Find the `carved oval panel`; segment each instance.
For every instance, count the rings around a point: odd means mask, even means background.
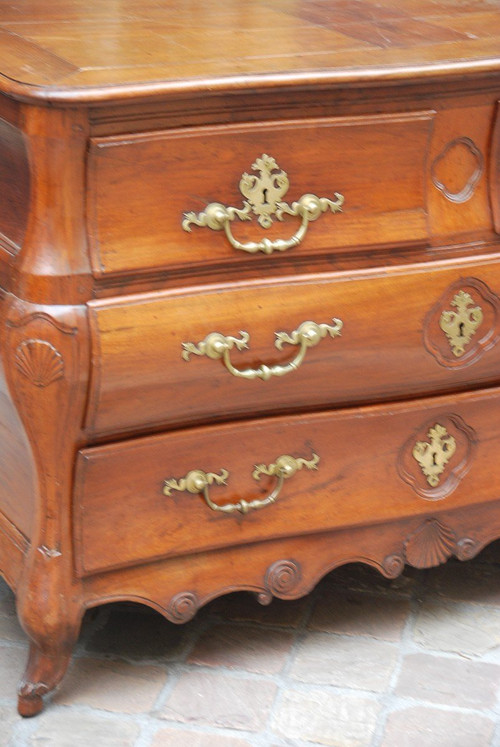
[[[431,176],[434,186],[450,201],[454,203],[463,203],[471,198],[478,183],[484,173],[484,157],[471,138],[461,137],[450,141],[432,163],[431,170]]]
[[[500,299],[492,293],[486,284],[477,278],[465,278],[457,281],[447,289],[429,311],[424,321],[423,330],[424,346],[435,357],[439,364],[449,368],[464,367],[476,362],[485,352],[496,344],[500,337],[499,323],[500,317]]]
[[[436,500],[443,499],[453,491],[470,468],[476,443],[475,432],[456,414],[444,414],[425,423],[409,437],[400,452],[398,463],[398,471],[403,480],[408,483],[419,496],[427,500]]]

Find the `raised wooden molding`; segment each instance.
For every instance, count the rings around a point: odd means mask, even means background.
[[[473,195],[476,187],[484,172],[484,159],[482,153],[471,138],[467,137],[458,137],[447,143],[443,150],[434,160],[431,167],[431,176],[434,186],[450,201],[456,203],[463,203],[470,199]],[[441,180],[439,177],[440,166],[446,164],[448,168],[452,168],[456,162],[459,166],[462,159],[461,152],[465,149],[472,158],[475,163],[475,167],[471,167],[471,173],[460,190],[454,192],[452,187],[446,185],[446,179]]]
[[[485,282],[475,277],[466,277],[455,282],[449,286],[431,308],[425,317],[423,325],[423,340],[426,348],[442,366],[453,369],[466,367],[475,363],[500,340],[500,298],[492,292]],[[454,354],[446,335],[441,326],[440,322],[443,312],[451,308],[454,297],[461,291],[468,293],[472,299],[472,303],[480,306],[483,317],[481,323],[465,347],[465,352],[458,357]]]

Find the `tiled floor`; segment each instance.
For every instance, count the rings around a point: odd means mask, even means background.
[[[408,571],[392,583],[363,566],[347,566],[328,575],[309,597],[293,602],[275,602],[263,608],[249,595],[232,595],[210,604],[189,624],[177,628],[149,610],[131,605],[107,606],[87,616],[71,670],[42,716],[22,721],[15,713],[15,687],[24,665],[27,643],[16,621],[11,591],[0,581],[0,747],[163,747],[271,747],[325,745],[352,747],[500,747],[500,543],[494,544],[473,561],[464,564],[454,561],[430,571]]]

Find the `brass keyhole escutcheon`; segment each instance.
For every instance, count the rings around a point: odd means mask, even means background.
[[[479,305],[473,306],[474,302],[470,294],[461,289],[453,298],[450,304],[456,310],[444,310],[440,317],[439,323],[449,342],[452,352],[455,357],[461,357],[466,352],[466,348],[475,334],[480,325],[483,320],[483,311]]]
[[[400,476],[422,498],[432,501],[441,500],[447,496],[455,489],[462,478],[468,471],[472,463],[472,456],[476,448],[477,437],[473,429],[463,421],[457,413],[445,413],[435,414],[433,419],[423,423],[409,435],[398,455],[397,469]]]
[[[310,223],[317,220],[321,215],[329,210],[333,213],[341,212],[344,201],[344,196],[334,191],[334,200],[309,193],[303,194],[297,201],[290,203],[283,201],[290,185],[287,173],[281,169],[274,158],[264,153],[252,165],[253,174],[243,173],[239,183],[240,192],[244,198],[242,207],[227,206],[219,202],[209,203],[203,212],[197,213],[191,211],[183,214],[182,227],[186,232],[191,232],[191,226],[207,227],[215,231],[224,231],[229,242],[233,248],[253,254],[259,252],[270,254],[276,251],[283,251],[299,245],[305,236]],[[270,239],[266,237],[260,241],[241,242],[233,236],[231,224],[234,220],[250,221],[253,213],[257,217],[257,221],[262,228],[269,229],[273,224],[273,220],[283,221],[285,215],[295,216],[301,219],[301,224],[291,237],[284,239]]]
[[[427,431],[430,442],[418,441],[414,446],[412,454],[420,466],[422,471],[426,478],[429,485],[434,488],[439,485],[441,475],[444,471],[446,466],[455,452],[456,448],[456,441],[454,437],[447,432],[446,428],[438,423],[437,423]]]

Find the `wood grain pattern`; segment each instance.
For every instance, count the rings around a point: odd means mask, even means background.
[[[9,389],[31,448],[30,461],[36,474],[34,515],[30,541],[16,588],[17,613],[22,626],[30,639],[31,651],[26,670],[18,691],[20,713],[27,716],[37,713],[42,705],[42,695],[57,684],[64,674],[79,631],[83,608],[79,586],[72,573],[72,545],[69,521],[72,488],[74,443],[79,437],[79,425],[86,388],[85,376],[88,368],[85,331],[86,319],[84,307],[54,307],[51,316],[47,310],[10,297],[7,303],[3,348],[6,361],[6,376]],[[66,369],[39,386],[17,366],[19,347],[27,340],[43,341],[60,355]],[[61,411],[60,406],[63,401],[66,407]]]
[[[29,212],[29,195],[30,181],[27,154],[21,131],[15,128],[0,118],[0,243],[9,251],[14,253],[20,248],[25,235]]]
[[[16,589],[18,585],[20,576],[29,546],[25,536],[19,531],[15,525],[6,518],[4,514],[0,512],[0,573],[12,589]]]
[[[7,362],[3,354],[0,369],[0,437],[2,445],[0,452],[0,521],[24,539],[24,549],[32,535],[34,514],[36,509],[37,477],[31,454],[31,445],[8,385],[6,372]],[[7,337],[10,330],[7,323],[10,300],[3,292],[0,296],[0,344],[3,350],[7,349]],[[10,560],[6,567],[9,571],[15,557],[19,564],[19,541],[16,541]],[[20,573],[21,565],[7,575],[16,577]],[[11,534],[6,529],[7,537]]]
[[[468,276],[482,279],[494,294],[500,295],[500,275],[496,261],[475,264],[468,261],[450,267],[448,263],[380,271],[283,278],[279,281],[227,285],[185,292],[145,295],[90,304],[94,362],[87,424],[92,434],[111,434],[138,428],[136,409],[140,407],[143,423],[156,426],[191,423],[304,408],[406,397],[496,381],[500,364],[500,346],[493,346],[498,337],[498,311],[465,281]],[[237,337],[242,329],[250,334],[248,351],[231,350],[231,361],[239,368],[287,363],[297,350],[288,344],[279,352],[274,346],[275,332],[295,330],[302,322],[330,323],[335,316],[344,322],[341,338],[326,338],[308,351],[301,368],[283,377],[249,381],[232,376],[220,361],[194,355],[187,361],[182,359],[183,342],[201,342],[211,331]],[[483,324],[471,346],[480,356],[475,365],[448,369],[424,346],[424,334],[440,350],[450,346],[439,324],[440,313],[449,307],[461,279],[484,311]],[[475,346],[484,337],[493,347],[483,354]],[[442,307],[424,327],[424,320],[438,302]]]
[[[201,212],[211,201],[241,208],[243,197],[238,188],[241,177],[263,153],[271,155],[288,175],[290,186],[285,198],[290,203],[309,193],[334,199],[334,193],[339,191],[345,198],[343,214],[326,213],[309,226],[307,235],[300,246],[288,251],[300,255],[323,254],[348,248],[354,251],[368,244],[395,244],[427,238],[424,189],[428,142],[432,124],[432,112],[419,112],[408,116],[326,119],[278,122],[264,126],[246,126],[173,130],[144,137],[99,139],[92,142],[89,163],[89,230],[95,275],[147,271],[162,268],[179,268],[189,259],[190,266],[248,261],[248,255],[231,247],[223,233],[194,227],[190,234],[180,229],[183,214],[189,211]],[[241,241],[287,238],[297,230],[301,220],[286,216],[268,229],[260,228],[254,215],[251,222],[234,221],[233,233]],[[265,259],[262,254],[255,257],[256,263]],[[376,180],[377,190],[368,186]]]
[[[487,175],[484,169],[470,197],[462,203],[451,202],[432,182],[432,165],[436,159],[451,142],[462,137],[469,138],[480,151],[482,159],[486,162],[490,148],[491,128],[494,115],[494,104],[472,110],[467,107],[457,107],[451,116],[444,118],[438,115],[435,119],[435,127],[429,152],[428,185],[427,189],[429,230],[431,235],[431,243],[437,244],[447,240],[451,241],[456,237],[483,230],[492,220]],[[445,179],[453,191],[459,191],[467,181],[475,166],[466,150],[449,151],[449,158],[441,162],[437,167],[439,176]]]
[[[452,553],[464,560],[473,557],[487,544],[500,535],[500,524],[498,518],[498,504],[488,503],[454,511],[431,511],[426,515],[368,527],[351,527],[333,532],[291,538],[222,549],[217,552],[200,553],[189,557],[189,564],[183,556],[88,577],[83,582],[90,607],[110,601],[128,600],[148,604],[169,618],[169,602],[188,591],[198,607],[228,591],[244,590],[268,596],[269,590],[266,585],[267,570],[275,563],[292,558],[301,570],[301,578],[291,591],[280,596],[286,599],[297,598],[311,591],[323,575],[346,562],[360,562],[368,564],[390,579],[402,573],[405,562],[405,542],[428,521],[438,521],[457,537]],[[228,566],[233,569],[233,584],[226,585]],[[415,560],[422,558],[423,553],[417,553]]]
[[[490,173],[490,193],[496,232],[500,234],[500,102],[498,102],[496,107],[494,124],[493,129],[491,154]]]
[[[0,10],[3,88],[17,96],[103,101],[131,95],[149,95],[176,89],[198,90],[227,85],[243,88],[253,87],[257,79],[288,84],[294,76],[305,80],[360,81],[374,74],[379,78],[399,78],[410,65],[417,75],[447,75],[450,68],[483,70],[494,66],[499,44],[498,3],[482,0],[473,3],[425,2],[387,0],[383,3],[337,0],[330,2],[280,0],[271,6],[263,0],[257,0],[245,9],[236,1],[179,4],[171,0],[161,2],[132,0],[107,6],[95,0],[59,0],[49,5],[29,0],[4,4]],[[25,64],[27,57],[34,62],[28,69]]]
[[[500,431],[496,414],[500,393],[490,390],[480,394],[467,394],[418,402],[306,416],[272,419],[193,430],[85,450],[78,458],[75,526],[83,574],[164,557],[289,536],[381,522],[429,512],[429,504],[398,475],[397,465],[403,445],[413,434],[416,441],[424,424],[452,414],[460,416],[477,434],[478,447],[466,476],[462,472],[456,488],[442,501],[447,510],[497,500],[495,455],[499,447]],[[221,515],[208,509],[200,495],[172,492],[171,496],[162,495],[163,480],[173,477],[179,479],[195,468],[218,473],[224,468],[229,472],[228,487],[210,487],[210,497],[218,504],[264,497],[275,486],[275,477],[257,483],[250,478],[255,464],[273,462],[281,453],[309,458],[312,451],[321,457],[317,471],[302,470],[286,481],[276,504],[244,515]],[[119,540],[111,544],[105,540],[112,533]],[[449,465],[450,473],[456,465],[452,458]],[[462,457],[457,448],[457,465]]]
[[[499,440],[500,154],[498,103],[500,99],[500,0],[267,0],[211,2],[60,0],[13,0],[0,4],[0,569],[15,592],[19,618],[30,640],[30,652],[17,697],[20,715],[33,716],[64,676],[85,608],[121,598],[150,605],[174,622],[187,621],[208,599],[239,588],[255,592],[262,603],[306,594],[324,573],[340,564],[361,560],[394,578],[406,563],[427,568],[452,556],[465,560],[500,535],[497,485]],[[183,212],[204,210],[209,201],[240,205],[239,178],[263,152],[272,155],[289,175],[291,202],[306,193],[345,195],[345,211],[312,223],[301,245],[279,255],[238,256],[221,235],[196,227],[189,236],[181,227]],[[200,343],[210,332],[249,333],[250,349],[230,353],[236,367],[287,364],[297,348],[272,346],[275,332],[290,333],[305,321],[328,323],[334,316],[343,320],[342,337],[324,337],[287,376],[251,381],[231,376],[218,359],[181,357],[183,342]],[[162,492],[165,478],[182,479],[190,469],[230,470],[229,484],[210,493],[220,503],[267,497],[277,478],[251,479],[255,463],[271,463],[284,453],[308,459],[315,450],[320,455],[319,472],[303,469],[286,481],[276,503],[243,516],[212,511],[196,494]],[[456,324],[453,302],[461,289],[481,312]],[[296,221],[288,220],[268,234],[273,238],[296,231]],[[239,239],[255,239],[255,222],[234,228]]]

